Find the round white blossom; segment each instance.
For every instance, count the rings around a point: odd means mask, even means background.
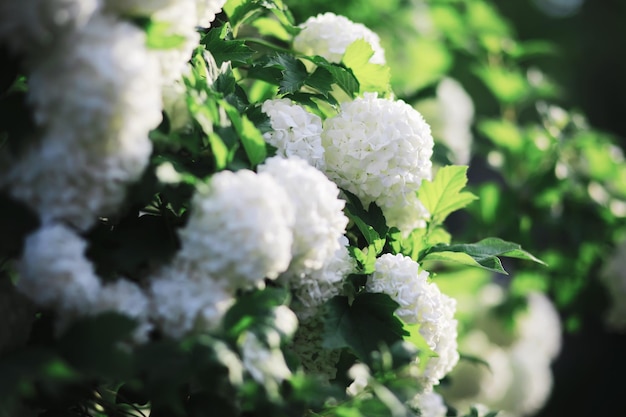
[[[445,78],[437,85],[436,97],[418,102],[416,108],[429,122],[435,139],[442,141],[451,151],[452,160],[455,164],[464,165],[468,164],[471,156],[471,147],[473,139],[471,128],[474,116],[474,106],[471,98],[459,82],[451,78]]]
[[[285,189],[295,209],[295,222],[293,228],[292,260],[289,266],[289,273],[298,275],[319,269],[332,258],[339,247],[339,238],[344,235],[348,220],[343,211],[346,202],[339,198],[339,190],[336,185],[325,176],[322,172],[310,165],[305,160],[295,157],[285,159],[277,156],[268,159],[258,167],[258,172],[270,176]]]
[[[290,265],[293,238],[294,208],[285,190],[269,174],[257,174],[248,170],[242,170],[235,172],[223,171],[214,175],[207,186],[198,188],[192,200],[191,211],[187,225],[179,231],[182,247],[179,256],[187,261],[196,264],[198,269],[232,289],[254,286],[262,283],[264,278],[274,279]]]
[[[419,324],[419,332],[427,344],[438,356],[428,359],[424,373],[419,380],[427,392],[435,385],[455,366],[459,359],[457,348],[457,322],[454,318],[456,307],[456,301],[441,292],[435,283],[429,282],[429,275],[427,271],[421,271],[418,263],[403,255],[384,254],[376,260],[375,271],[368,279],[366,285],[367,291],[387,294],[400,305],[395,313],[408,324]]]
[[[158,272],[151,280],[149,285],[150,305],[150,316],[160,330],[167,336],[178,339],[194,331],[202,331],[213,330],[219,327],[222,317],[234,301],[234,297],[217,282],[203,272],[175,257],[173,262]]]
[[[85,257],[86,243],[81,237],[65,226],[58,224],[41,227],[27,237],[22,257],[18,265],[20,276],[17,286],[20,291],[36,303],[44,307],[63,310],[69,313],[82,313],[89,310],[99,296],[101,289],[100,281],[95,274],[93,264]]]
[[[429,127],[420,114],[405,102],[379,98],[373,93],[366,93],[363,98],[358,98],[353,101],[342,103],[339,114],[325,121],[322,133],[322,143],[325,150],[326,174],[341,187],[358,196],[366,207],[373,201],[385,212],[399,206],[414,207],[416,211],[415,217],[421,216],[424,210],[421,204],[417,205],[412,199],[424,179],[431,179],[433,140]]]
[[[20,1],[0,0],[0,40],[15,52],[25,55],[28,61],[37,59],[37,55],[45,55],[45,51],[61,36],[76,29],[80,29],[87,24],[100,7],[100,0],[26,0]]]
[[[319,55],[334,63],[340,63],[348,46],[358,39],[363,39],[371,45],[374,55],[370,58],[370,62],[376,64],[385,64],[385,53],[380,44],[379,36],[362,24],[353,22],[346,17],[328,12],[309,18],[299,26],[302,30],[294,39],[293,46],[296,51],[311,55]]]
[[[410,405],[415,408],[419,409],[419,417],[445,417],[447,412],[447,408],[444,403],[443,397],[437,393],[432,391],[418,394],[410,401]]]
[[[348,375],[353,381],[346,389],[347,394],[353,397],[363,393],[368,385],[371,375],[368,366],[362,363],[355,363],[348,371]]]
[[[267,132],[263,136],[266,142],[277,148],[277,154],[284,157],[296,156],[302,158],[318,169],[324,169],[324,150],[321,139],[322,121],[320,117],[307,111],[303,106],[293,103],[290,99],[267,99],[262,105],[262,111],[269,116],[272,130]]]

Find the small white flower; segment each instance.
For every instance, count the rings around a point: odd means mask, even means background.
[[[289,273],[297,275],[320,269],[331,259],[339,248],[339,238],[344,235],[348,220],[343,211],[346,202],[338,198],[339,190],[336,185],[325,176],[322,172],[310,165],[304,160],[297,157],[285,159],[277,156],[268,159],[258,167],[258,172],[270,176],[285,189],[295,210],[295,221],[293,228],[292,260],[289,266]]]
[[[274,279],[288,268],[291,258],[291,249],[293,240],[294,208],[285,190],[268,174],[257,174],[248,170],[241,170],[236,172],[222,171],[212,177],[208,186],[198,188],[192,200],[190,216],[187,225],[179,231],[182,247],[179,256],[186,261],[195,264],[197,268],[221,283],[227,288],[234,289],[259,285],[266,278]]]
[[[360,394],[364,391],[368,384],[370,377],[371,377],[369,369],[366,364],[359,363],[355,363],[348,371],[348,375],[353,381],[346,389],[346,393],[351,396],[354,397]]]
[[[431,179],[433,140],[429,127],[420,114],[405,102],[379,98],[376,94],[366,93],[363,98],[358,98],[353,101],[342,103],[339,115],[325,120],[322,133],[322,143],[325,149],[326,173],[339,186],[358,196],[366,207],[373,201],[382,208],[384,215],[389,210],[390,218],[399,223],[403,221],[393,214],[398,206],[414,207],[415,214],[404,212],[405,216],[419,217],[423,215],[424,207],[412,200],[424,179]]]
[[[321,140],[322,122],[320,117],[307,111],[303,106],[293,103],[290,99],[267,99],[262,105],[262,111],[269,116],[272,130],[264,134],[264,141],[277,148],[277,154],[284,157],[296,156],[302,158],[318,169],[324,169],[324,151]]]
[[[370,58],[370,62],[376,64],[386,64],[384,51],[380,44],[380,37],[362,24],[353,22],[345,17],[328,12],[311,17],[298,27],[303,29],[294,39],[293,46],[295,50],[305,54],[322,56],[331,62],[337,63],[341,62],[343,55],[350,44],[359,39],[363,39],[369,43],[375,54]]]

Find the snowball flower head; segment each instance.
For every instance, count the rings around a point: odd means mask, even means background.
[[[305,160],[318,169],[323,169],[324,163],[324,151],[321,140],[322,122],[320,117],[307,111],[304,107],[294,103],[288,99],[269,99],[262,104],[262,111],[269,116],[272,130],[266,132],[263,136],[266,142],[277,148],[277,155],[285,157],[297,156]]]
[[[370,58],[370,62],[376,64],[386,64],[384,51],[380,44],[379,36],[362,24],[353,22],[345,17],[328,12],[311,17],[299,26],[302,30],[294,39],[293,45],[295,50],[305,54],[322,56],[331,62],[340,63],[348,46],[358,39],[363,39],[371,45],[374,55]]]
[[[421,271],[418,263],[403,255],[384,254],[376,260],[374,273],[367,278],[366,289],[370,292],[377,292],[387,294],[400,305],[396,311],[397,316],[409,324],[419,324],[419,332],[427,344],[438,356],[429,359],[424,372],[420,379],[426,391],[430,389],[454,367],[460,358],[457,349],[457,321],[453,318],[456,311],[456,301],[442,293],[436,284],[428,281],[429,274],[425,271]]]
[[[219,280],[227,287],[233,289],[258,285],[266,278],[274,279],[290,265],[293,238],[294,208],[285,190],[269,174],[257,174],[249,170],[242,170],[235,172],[223,171],[214,175],[207,186],[198,188],[191,202],[191,211],[187,225],[179,233],[183,250],[178,255],[183,259],[194,264],[212,278]]]
[[[18,283],[18,289],[35,302],[43,307],[54,308],[74,313],[81,313],[89,310],[97,298],[101,289],[100,282],[94,271],[93,265],[85,258],[86,242],[67,227],[59,224],[53,224],[41,228],[27,237],[22,258],[17,266],[21,277]]]
[[[322,133],[322,143],[325,150],[326,174],[341,187],[358,196],[365,205],[375,202],[384,210],[414,204],[410,200],[424,179],[431,179],[433,140],[429,126],[418,112],[403,101],[378,98],[375,93],[366,93],[364,97],[342,103],[339,114],[325,121]]]
[[[258,172],[270,176],[285,189],[295,209],[295,222],[293,228],[292,260],[288,270],[293,274],[306,273],[312,270],[320,269],[332,257],[339,248],[339,239],[345,232],[348,220],[343,211],[346,202],[338,198],[339,190],[336,185],[325,176],[322,172],[310,165],[304,160],[297,157],[286,159],[277,156],[268,159],[258,167]]]

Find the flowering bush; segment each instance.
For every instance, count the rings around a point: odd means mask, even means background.
[[[283,1],[158,0],[22,1],[0,0],[0,38],[17,70],[0,97],[3,110],[10,104],[17,118],[0,112],[0,293],[18,314],[9,324],[17,342],[0,336],[0,411],[4,413],[83,416],[196,416],[447,415],[453,413],[494,416],[490,409],[520,414],[534,412],[543,404],[551,383],[549,365],[560,349],[560,340],[544,336],[560,334],[560,320],[542,293],[527,295],[523,308],[500,316],[507,302],[465,309],[463,294],[441,280],[448,272],[506,274],[502,259],[546,266],[517,243],[477,233],[469,241],[450,228],[448,218],[478,198],[466,188],[468,166],[448,164],[437,158],[436,142],[444,138],[456,162],[469,162],[471,147],[454,145],[454,136],[469,142],[473,104],[454,81],[444,80],[437,89],[437,103],[423,106],[435,126],[408,100],[398,98],[395,87],[380,38],[375,32],[338,14],[326,13],[297,22]],[[470,368],[482,362],[493,367],[493,375]],[[519,325],[511,330],[506,323],[512,316]],[[541,349],[529,360],[528,346]]]

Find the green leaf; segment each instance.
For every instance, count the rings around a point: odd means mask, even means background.
[[[267,155],[266,144],[261,133],[246,115],[240,114],[238,110],[233,106],[224,101],[221,102],[221,103],[239,136],[247,156],[250,162],[253,167],[264,161]]]
[[[516,153],[522,149],[524,145],[525,139],[519,126],[509,121],[501,119],[492,119],[488,120],[484,120],[478,123],[478,130],[496,145]]]
[[[332,86],[334,79],[332,74],[327,68],[321,67],[317,67],[313,73],[309,75],[305,82],[306,85],[315,89],[319,91],[323,96],[327,97],[329,92],[332,90]]]
[[[423,182],[418,192],[418,198],[430,213],[431,217],[429,226],[432,227],[442,223],[448,215],[455,211],[463,208],[469,204],[477,198],[474,194],[466,191],[461,191],[465,186],[467,182],[467,166],[456,166],[452,165],[440,168],[432,182],[426,181]]]
[[[506,257],[532,261],[544,265],[545,263],[528,252],[522,249],[520,245],[515,243],[505,241],[498,238],[487,238],[478,242],[470,244],[438,245],[429,249],[421,261],[449,261],[471,266],[478,266],[496,272],[507,274],[502,265],[499,257]]]
[[[379,349],[381,343],[391,346],[396,342],[403,340],[403,336],[408,334],[403,328],[403,323],[393,314],[399,305],[386,294],[372,293],[360,293],[355,298],[351,306],[347,297],[337,296],[332,299],[326,304],[327,310],[324,326],[324,347],[331,349],[349,348],[362,360],[371,363],[370,353]]]
[[[363,39],[358,39],[346,48],[342,61],[345,66],[351,69],[359,83],[361,93],[366,92],[375,92],[386,93],[390,91],[390,81],[391,75],[389,67],[385,65],[373,64],[369,62],[374,53],[373,49],[369,43]]]
[[[238,64],[245,64],[249,63],[255,52],[246,45],[244,41],[227,39],[230,35],[231,29],[229,23],[217,28],[211,29],[203,38],[201,42],[212,55],[218,67],[224,62],[229,61],[235,66]]]
[[[309,75],[305,66],[300,60],[289,54],[280,53],[275,56],[270,58],[266,66],[271,67],[275,67],[281,69],[282,78],[279,84],[279,93],[283,94],[294,93],[301,89],[309,77]]]

